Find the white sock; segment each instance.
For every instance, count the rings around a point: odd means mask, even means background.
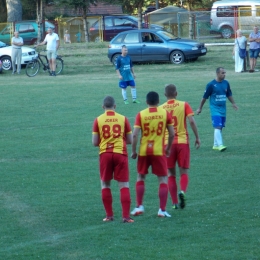
[[[127,100],[127,94],[126,89],[122,89],[122,92],[123,100]]]
[[[215,129],[214,132],[214,146],[219,146],[223,145],[222,137],[222,133],[220,129]]]
[[[133,101],[134,100],[136,99],[136,88],[131,88],[131,93]]]

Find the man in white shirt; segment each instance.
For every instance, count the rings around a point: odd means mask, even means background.
[[[49,61],[50,71],[50,76],[56,76],[55,69],[56,71],[56,63],[57,51],[59,47],[60,44],[59,37],[56,33],[54,33],[52,28],[48,28],[48,33],[45,38],[43,42],[35,46],[43,45],[47,43],[47,48],[46,46],[47,53],[47,57]]]
[[[12,58],[12,66],[13,70],[12,74],[15,74],[16,72],[16,63],[17,65],[17,74],[20,74],[21,68],[22,48],[21,50],[21,46],[22,47],[24,43],[23,42],[23,38],[19,36],[19,32],[15,31],[14,33],[14,37],[12,37]]]

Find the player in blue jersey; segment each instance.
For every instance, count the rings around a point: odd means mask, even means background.
[[[128,52],[127,46],[123,45],[121,51],[121,56],[118,57],[116,63],[116,71],[119,78],[119,86],[122,90],[122,94],[124,101],[125,104],[129,104],[128,100],[127,99],[127,94],[126,90],[129,85],[131,87],[131,91],[133,103],[141,103],[137,100],[136,95],[137,97],[135,83],[134,79],[135,77],[133,66],[130,56],[128,54],[127,56]]]
[[[215,150],[222,151],[226,150],[227,147],[223,145],[222,134],[222,128],[225,127],[226,115],[226,98],[231,102],[234,109],[237,110],[238,108],[233,98],[229,83],[226,79],[225,81],[226,72],[223,67],[216,68],[216,79],[208,83],[199,107],[196,112],[200,114],[203,106],[207,99],[210,98],[210,110],[212,122],[214,129],[214,142],[213,149]]]

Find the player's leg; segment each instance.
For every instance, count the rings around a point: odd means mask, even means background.
[[[172,201],[173,208],[176,209],[178,208],[178,191],[176,179],[176,170],[175,166],[176,164],[178,151],[177,150],[177,146],[175,143],[171,148],[171,152],[169,157],[167,157],[168,178],[168,187],[169,191]]]
[[[214,128],[214,139],[213,150],[224,151],[227,147],[223,145],[222,130],[222,129],[225,125],[225,117],[217,116],[212,116],[212,124]]]
[[[119,81],[119,86],[121,89],[123,99],[125,104],[129,104],[128,100],[127,99],[127,82],[125,81]]]
[[[112,195],[110,187],[110,183],[113,177],[113,167],[111,162],[113,153],[104,153],[100,155],[100,169],[101,189],[102,200],[106,213],[106,217],[102,220],[105,221],[111,221],[113,220],[113,216],[112,201],[113,203]]]
[[[132,81],[128,81],[130,82],[128,83],[131,88],[132,102],[135,103],[140,103],[139,99],[138,101],[137,98],[137,94],[136,85],[134,80],[130,80]]]
[[[120,190],[120,198],[122,209],[122,214],[123,222],[126,223],[131,223],[135,221],[130,218],[130,207],[131,203],[129,187],[129,174],[128,161],[128,157],[124,155],[119,154],[115,154],[113,155],[114,173],[114,179],[118,181],[118,185]]]

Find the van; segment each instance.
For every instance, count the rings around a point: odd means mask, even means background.
[[[38,32],[38,25],[36,21],[22,21],[20,22],[15,22],[15,30],[19,32],[20,37],[22,37],[25,45],[32,45],[36,43],[37,42]],[[3,43],[9,44],[11,43],[11,39],[13,36],[12,24],[8,24],[0,33],[0,41],[5,42]],[[47,21],[45,21],[45,29],[51,28],[55,29],[55,25]]]
[[[247,0],[223,0],[214,2],[211,11],[211,33],[220,33],[223,38],[228,38],[232,37],[237,29],[241,29],[243,33],[249,35],[253,30],[253,26],[260,24],[260,1],[252,0],[251,1]]]

